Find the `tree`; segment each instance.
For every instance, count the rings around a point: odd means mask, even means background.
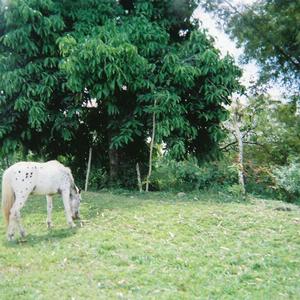
[[[77,112],[81,110],[81,104],[72,92],[64,90],[64,77],[58,66],[61,58],[56,41],[67,28],[54,2],[50,1],[29,1],[14,0],[0,3],[0,60],[0,89],[1,93],[0,104],[0,144],[3,152],[9,152],[15,149],[21,144],[34,151],[42,152],[44,147],[58,153],[73,137],[74,131],[78,129],[80,123]]]
[[[257,98],[251,99],[250,105],[246,110],[245,115],[247,114],[252,115],[251,120],[248,115],[248,125],[251,121],[255,126],[252,130],[251,134],[249,130],[248,139],[255,148],[248,148],[248,155],[249,159],[256,161],[257,164],[272,165],[285,165],[289,163],[289,158],[299,156],[300,150],[300,137],[299,133],[300,127],[299,117],[295,115],[296,107],[296,98],[293,102],[287,103],[282,103],[279,101],[275,101],[267,97],[262,96]]]
[[[8,5],[1,5],[0,21],[1,27],[0,50],[2,62],[1,77],[1,97],[0,112],[3,116],[0,129],[0,142],[9,150],[12,141],[21,143],[36,151],[43,150],[45,154],[60,154],[64,151],[78,159],[85,157],[92,142],[91,132],[97,132],[97,141],[93,142],[104,161],[109,161],[110,177],[115,180],[120,174],[120,166],[127,172],[130,163],[133,171],[136,161],[146,163],[148,155],[146,140],[151,134],[153,112],[156,117],[156,142],[165,142],[168,154],[179,159],[190,153],[203,158],[215,153],[219,142],[225,136],[219,124],[229,116],[223,104],[229,104],[232,93],[239,90],[240,71],[229,56],[221,58],[219,51],[213,47],[213,42],[190,16],[197,5],[197,1],[101,1],[58,1],[11,0]],[[91,100],[95,104],[90,107]]]
[[[61,37],[71,31],[79,35],[85,35],[94,26],[103,24],[106,19],[111,17],[120,9],[116,1],[62,1],[32,1],[13,0],[0,2],[0,57],[1,61],[0,68],[1,81],[0,86],[0,145],[3,153],[9,153],[22,145],[27,149],[37,152],[44,156],[53,158],[59,155],[68,153],[71,158],[75,157],[77,161],[82,164],[93,138],[91,134],[94,130],[99,131],[100,124],[95,124],[93,117],[100,115],[94,110],[88,109],[87,104],[90,100],[89,93],[75,94],[66,87],[66,79],[59,67],[61,56],[57,41]],[[97,140],[98,145],[102,142],[101,135]]]
[[[239,115],[241,122],[241,131],[245,146],[245,156],[249,160],[253,161],[258,165],[284,165],[288,163],[289,157],[296,157],[300,151],[300,141],[299,130],[300,123],[299,117],[295,115],[296,107],[296,101],[289,103],[283,103],[280,101],[274,100],[268,96],[263,96],[250,97],[248,103],[239,107]],[[223,148],[223,150],[233,149],[237,145],[237,140],[235,136],[230,133],[226,144]],[[227,128],[234,128],[230,124],[235,122],[228,120]]]
[[[175,31],[173,27],[176,22],[166,18],[172,16],[167,9],[164,13],[167,21],[161,24],[151,20],[157,16],[161,16],[155,11],[161,8],[161,4],[155,2],[150,4],[143,1],[137,1],[133,9],[115,22],[111,21],[94,31],[88,40],[66,36],[60,40],[60,46],[65,58],[61,68],[67,73],[69,89],[79,94],[86,88],[107,115],[108,122],[106,126],[110,129],[109,143],[110,151],[114,151],[114,160],[117,166],[120,156],[118,149],[122,149],[140,137],[144,140],[151,135],[152,115],[155,111],[157,118],[157,142],[165,141],[169,154],[178,158],[190,153],[203,156],[215,150],[217,143],[223,135],[220,126],[220,120],[226,119],[227,112],[223,105],[230,102],[230,94],[239,88],[237,79],[240,73],[230,57],[220,58],[219,52],[213,47],[212,41],[208,39],[205,32],[187,29],[191,24]],[[186,20],[190,15],[182,16]]]
[[[244,180],[245,175],[244,170],[244,149],[243,136],[242,136],[240,128],[241,124],[241,116],[239,111],[240,107],[240,105],[239,101],[236,101],[235,108],[232,117],[232,119],[234,127],[235,137],[237,141],[238,149],[238,174],[239,184],[241,189],[241,193],[244,197],[246,193],[246,192]]]
[[[221,17],[225,25],[226,30],[237,42],[237,46],[243,46],[244,50],[243,57],[246,62],[254,58],[259,64],[261,68],[261,80],[265,82],[271,79],[282,79],[285,84],[294,84],[299,93],[300,73],[300,38],[299,34],[300,20],[300,2],[296,0],[291,0],[287,1],[283,0],[262,0],[256,1],[251,5],[245,5],[235,6],[230,1],[224,0],[206,1],[206,7]]]

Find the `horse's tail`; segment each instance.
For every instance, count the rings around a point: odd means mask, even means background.
[[[13,190],[10,183],[8,179],[8,174],[5,172],[4,172],[2,180],[2,211],[7,225],[9,222],[10,211],[14,203],[15,199]]]

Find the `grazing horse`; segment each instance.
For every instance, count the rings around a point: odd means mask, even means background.
[[[46,195],[47,203],[47,224],[49,229],[52,225],[51,217],[52,209],[52,196],[55,194],[61,194],[63,200],[67,222],[71,227],[75,227],[73,220],[79,218],[79,207],[81,198],[80,191],[76,186],[70,169],[66,167],[57,161],[53,160],[45,163],[31,162],[19,162],[6,169],[3,175],[2,182],[2,208],[5,219],[8,226],[7,231],[7,239],[12,241],[16,228],[19,229],[21,237],[25,237],[25,232],[20,221],[20,211],[26,202],[29,195],[31,194]]]

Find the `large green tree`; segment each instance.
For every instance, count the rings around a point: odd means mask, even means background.
[[[191,17],[198,1],[99,1],[11,0],[1,4],[0,19],[0,88],[1,92],[0,107],[0,142],[5,151],[21,143],[31,150],[53,155],[68,153],[78,159],[84,156],[91,145],[97,148],[104,161],[109,161],[112,176],[116,177],[120,166],[125,162],[133,165],[134,161],[145,161],[147,154],[147,140],[152,130],[152,114],[156,113],[156,143],[164,142],[169,155],[180,158],[189,153],[204,157],[216,150],[223,133],[219,123],[227,118],[227,112],[223,105],[230,103],[231,94],[239,89],[240,71],[229,56],[221,58],[219,51],[214,48],[213,42]]]

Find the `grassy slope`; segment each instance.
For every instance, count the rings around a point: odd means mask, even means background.
[[[284,204],[278,202],[253,200],[246,203],[224,202],[224,196],[215,194],[189,195],[179,198],[173,194],[156,194],[142,195],[134,194],[86,193],[82,205],[82,215],[86,222],[83,228],[72,230],[67,229],[60,200],[56,198],[53,216],[55,227],[50,231],[46,230],[45,221],[46,215],[45,200],[41,197],[34,197],[29,200],[23,211],[23,223],[29,235],[26,243],[8,243],[5,239],[5,231],[2,218],[0,222],[0,299],[180,299],[300,299],[299,275],[300,269],[300,209],[294,206],[292,211],[277,211],[273,208]],[[222,197],[221,201],[213,200]]]

